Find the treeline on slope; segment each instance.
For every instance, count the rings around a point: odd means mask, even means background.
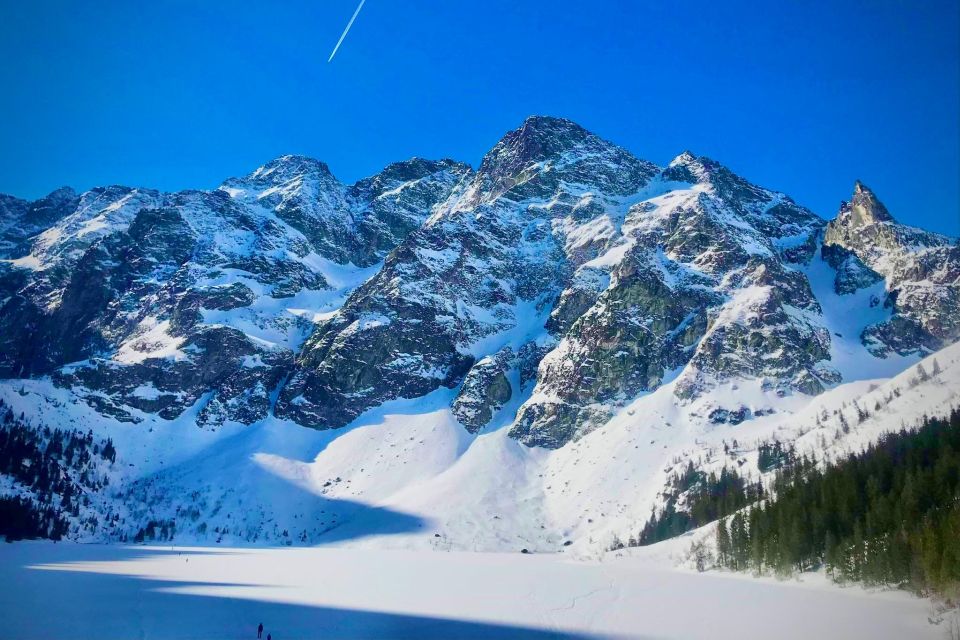
[[[0,398],[0,476],[4,477],[4,492],[9,493],[0,497],[0,535],[10,541],[27,538],[45,538],[58,540],[68,533],[71,522],[80,519],[81,507],[90,505],[89,492],[97,492],[108,484],[107,476],[99,473],[99,463],[112,464],[116,458],[116,451],[111,439],[94,440],[92,432],[34,427],[25,422],[22,414],[18,419]],[[99,524],[94,519],[81,525],[94,528]]]
[[[773,571],[782,574],[825,567],[835,580],[898,585],[923,593],[935,593],[952,599],[960,593],[960,410],[953,410],[948,418],[925,418],[920,428],[887,435],[861,453],[821,469],[813,467],[782,477],[773,497],[717,524],[718,564],[736,570]]]
[[[674,474],[668,479],[665,505],[659,512],[655,509],[637,536],[633,536],[625,542],[616,537],[610,549],[618,549],[627,546],[644,546],[672,538],[729,515],[764,498],[765,494],[762,484],[745,477],[734,468],[723,467],[720,472],[707,474],[694,466],[693,461],[689,461],[683,473]],[[774,487],[792,474],[814,467],[816,460],[810,457],[797,455],[793,445],[774,440],[757,443],[758,465],[761,472],[777,471]],[[734,439],[732,448],[725,443],[724,449],[725,455],[734,456],[739,444]]]
[[[733,469],[724,467],[719,474],[713,473],[707,474],[695,468],[691,460],[683,473],[673,475],[668,481],[669,492],[663,509],[658,514],[655,510],[638,535],[625,542],[626,546],[644,546],[674,537],[730,514],[763,497],[763,489],[759,482],[751,482]],[[612,548],[620,548],[625,544],[616,539]],[[682,496],[685,501],[685,509],[678,508]]]

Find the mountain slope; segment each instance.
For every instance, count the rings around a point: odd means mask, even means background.
[[[0,341],[5,347],[0,367],[9,375],[49,375],[106,413],[134,421],[136,409],[172,419],[203,398],[202,423],[218,424],[228,419],[248,423],[266,416],[271,393],[290,368],[296,351],[311,328],[314,316],[337,308],[345,295],[371,274],[370,266],[382,257],[395,240],[421,223],[435,200],[441,200],[468,169],[455,163],[414,160],[389,167],[384,174],[352,188],[339,184],[323,163],[287,155],[212,192],[189,191],[172,194],[112,187],[82,195],[77,209],[37,236],[27,257],[8,262],[2,277],[11,289],[1,308]]]
[[[235,542],[338,542],[375,535],[377,544],[496,549],[556,549],[569,539],[581,551],[595,550],[647,517],[675,460],[709,456],[720,438],[742,441],[794,427],[808,409],[863,391],[867,380],[889,378],[960,338],[960,255],[955,240],[897,224],[871,191],[857,182],[853,200],[829,223],[782,194],[752,184],[715,161],[686,152],[659,168],[567,120],[536,116],[504,136],[474,170],[460,162],[411,159],[349,186],[339,182],[321,161],[287,155],[212,191],[162,192],[122,187],[97,188],[78,196],[64,189],[35,204],[8,198],[0,202],[4,253],[0,276],[0,397],[29,423],[77,428],[114,441],[118,458],[104,470],[110,485],[83,514],[112,514],[109,527],[77,515],[69,535],[84,539],[129,539],[174,521],[177,540]],[[29,489],[9,482],[8,493]]]
[[[650,180],[655,168],[570,122],[548,118],[531,118],[519,129],[507,135],[484,159],[470,183],[439,207],[420,229],[410,235],[387,259],[382,270],[355,293],[339,312],[320,326],[304,347],[295,372],[281,395],[277,414],[320,428],[340,427],[367,409],[392,398],[420,396],[441,386],[456,387],[476,361],[510,347],[511,352],[535,352],[546,337],[541,316],[546,314],[573,266],[598,248],[570,241],[582,227],[612,227],[611,218],[622,214],[624,203]],[[591,246],[611,241],[592,232]]]

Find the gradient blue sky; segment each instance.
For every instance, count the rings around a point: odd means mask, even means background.
[[[342,180],[352,181],[375,172],[389,162],[414,156],[455,158],[475,164],[502,135],[532,113],[565,116],[661,165],[685,149],[716,158],[752,181],[784,192],[829,218],[858,177],[872,187],[901,221],[956,235],[960,234],[960,2],[950,1],[771,2],[441,1],[368,0],[334,62],[325,61],[359,0],[310,0],[302,2],[57,2],[0,0],[0,191],[33,199],[65,183],[80,189],[115,183],[171,189],[213,187],[229,176],[244,174],[281,153],[300,153],[323,159]]]

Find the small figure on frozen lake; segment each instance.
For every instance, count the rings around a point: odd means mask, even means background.
[[[257,632],[257,636],[258,640],[262,639],[263,625],[261,622],[258,626]]]

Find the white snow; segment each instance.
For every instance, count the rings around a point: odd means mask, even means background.
[[[33,270],[37,270],[41,268],[41,262],[36,256],[28,254],[28,255],[16,259],[2,260],[3,262],[7,262],[18,268]]]
[[[218,286],[235,282],[241,282],[252,290],[256,297],[251,305],[227,310],[201,308],[201,316],[204,323],[213,326],[225,326],[237,329],[262,345],[271,348],[281,347],[296,350],[310,334],[314,324],[330,317],[338,311],[348,296],[360,285],[379,271],[381,263],[363,268],[350,264],[339,264],[312,253],[302,259],[303,263],[324,277],[330,288],[320,290],[304,289],[289,297],[276,298],[269,295],[268,288],[236,270],[222,269],[220,278],[204,280],[203,284],[207,286]]]
[[[139,424],[122,423],[98,414],[77,397],[87,391],[60,389],[43,380],[0,382],[0,394],[16,413],[23,411],[41,423],[92,430],[100,437],[112,437],[118,449],[117,482],[140,479],[148,483],[151,513],[158,518],[175,518],[183,496],[194,492],[207,509],[196,523],[178,522],[178,542],[211,543],[216,536],[196,532],[195,525],[205,521],[209,528],[229,526],[222,544],[332,543],[369,548],[444,549],[477,551],[560,550],[579,557],[598,557],[616,536],[625,539],[637,532],[657,503],[667,475],[690,459],[714,470],[726,463],[723,442],[740,441],[735,455],[756,466],[756,441],[772,438],[794,441],[822,459],[858,449],[884,432],[948,410],[960,401],[960,344],[929,357],[924,366],[929,373],[936,357],[943,373],[921,384],[912,368],[892,379],[845,383],[814,398],[800,394],[784,396],[763,389],[760,381],[737,381],[722,385],[689,405],[677,404],[672,381],[628,404],[606,424],[557,451],[524,447],[506,435],[518,408],[529,396],[518,391],[482,433],[470,436],[448,410],[456,390],[441,389],[423,398],[393,401],[368,412],[342,430],[314,431],[272,417],[250,426],[229,423],[215,430],[198,429],[194,420],[206,397],[174,422],[131,409]],[[741,407],[774,412],[735,425],[712,425],[707,418],[712,409]],[[852,428],[838,440],[839,417],[832,412],[843,409]],[[852,400],[869,409],[871,416],[860,424]],[[515,390],[520,389],[516,370],[508,375]],[[826,409],[830,419],[816,421]]]
[[[919,360],[919,355],[901,356],[892,351],[885,359],[874,356],[862,345],[860,337],[866,327],[888,320],[892,311],[881,304],[886,294],[883,282],[843,295],[836,294],[834,287],[835,272],[826,261],[814,258],[803,270],[822,309],[822,316],[817,320],[831,332],[831,356],[830,365],[838,370],[845,381],[893,376]],[[876,302],[871,306],[871,299]]]
[[[187,354],[180,349],[186,338],[170,336],[169,332],[170,320],[159,321],[156,317],[148,316],[140,322],[137,329],[131,337],[121,343],[114,358],[118,363],[129,364],[139,363],[151,358],[158,359],[165,358],[180,360],[187,358]]]
[[[142,385],[133,389],[130,395],[147,400],[155,400],[159,398],[164,394],[152,385]]]
[[[868,592],[858,588],[838,588],[815,576],[799,581],[762,580],[722,573],[700,574],[661,565],[655,553],[605,557],[602,561],[570,561],[561,554],[539,555],[356,550],[332,548],[268,549],[224,549],[23,543],[0,546],[0,564],[8,581],[18,586],[0,591],[0,612],[5,638],[254,638],[258,623],[277,640],[288,638],[712,638],[717,640],[770,637],[781,639],[942,639],[942,629],[927,622],[930,604],[902,592]]]

